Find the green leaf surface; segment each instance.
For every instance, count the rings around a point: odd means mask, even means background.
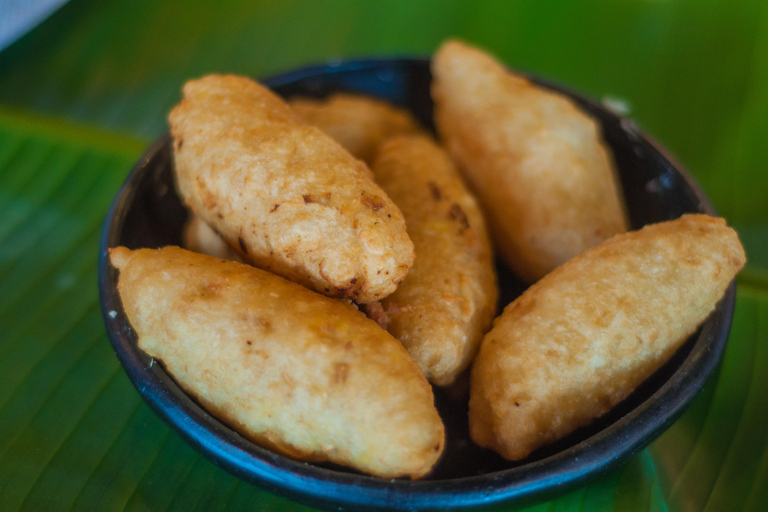
[[[597,98],[616,97],[632,107],[631,116],[688,167],[721,213],[738,229],[750,261],[740,277],[733,329],[721,368],[681,419],[648,448],[620,468],[564,496],[526,508],[530,511],[764,511],[768,502],[768,180],[764,144],[768,137],[768,4],[763,0],[641,0],[391,1],[233,0],[229,2],[136,0],[125,2],[73,1],[0,55],[0,454],[0,511],[116,510],[151,511],[311,510],[235,479],[194,451],[154,415],[128,381],[108,343],[97,300],[96,265],[101,224],[114,194],[145,147],[166,129],[165,117],[186,79],[210,72],[232,72],[262,77],[309,63],[367,55],[429,55],[444,38],[456,36],[486,47],[512,66],[555,80]],[[513,510],[506,504],[490,510]]]

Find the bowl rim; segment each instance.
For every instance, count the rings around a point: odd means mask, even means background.
[[[107,332],[118,359],[141,396],[160,417],[194,447],[216,464],[248,482],[311,505],[364,507],[368,509],[395,510],[429,508],[473,507],[511,501],[524,502],[541,496],[546,492],[565,492],[615,467],[643,448],[677,419],[716,368],[728,339],[735,304],[735,279],[730,285],[715,310],[705,322],[690,352],[668,380],[654,393],[624,416],[588,438],[567,449],[519,466],[481,475],[439,480],[393,480],[334,470],[297,461],[271,452],[245,439],[210,415],[186,395],[162,368],[138,348],[135,335],[126,318],[116,288],[117,271],[109,264],[108,248],[118,245],[126,214],[138,191],[137,186],[149,171],[150,161],[170,146],[170,135],[166,133],[147,149],[130,172],[111,205],[103,226],[100,244],[98,270],[100,303]],[[309,66],[279,74],[261,82],[272,88],[317,75],[374,69],[384,66],[429,66],[430,58],[406,57],[379,57],[337,61]],[[644,140],[665,159],[699,201],[704,213],[716,215],[713,207],[691,175],[654,140],[629,123],[626,128],[634,131],[628,135]],[[620,120],[625,119],[585,96],[527,73],[520,73],[538,84],[551,88]]]

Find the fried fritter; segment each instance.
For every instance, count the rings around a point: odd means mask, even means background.
[[[380,144],[392,136],[399,135],[417,134],[422,131],[418,123],[408,111],[372,97],[347,93],[337,93],[323,100],[299,97],[290,99],[289,104],[298,115],[311,124],[321,129],[336,140],[355,157],[364,161],[370,165]]]
[[[243,77],[211,75],[184,85],[184,99],[170,113],[177,184],[186,204],[216,230],[246,261],[330,296],[368,302],[389,295],[405,276],[414,259],[413,246],[407,234],[401,212],[373,181],[369,170],[321,130],[302,121],[286,103],[260,84]]]
[[[472,369],[469,417],[471,438],[481,446],[494,449],[507,459],[516,460],[605,414],[661,366],[709,315],[746,259],[736,233],[720,219],[698,214],[649,226],[635,232],[618,235],[572,259],[537,282],[504,310],[484,339]]]
[[[407,110],[399,108],[372,97],[347,93],[338,93],[322,100],[300,97],[289,100],[289,104],[298,115],[309,123],[321,129],[344,147],[356,158],[363,160],[370,165],[378,146],[389,137],[400,134],[414,134],[422,131],[418,123]],[[190,218],[184,230],[184,246],[193,251],[233,260],[241,261],[236,251],[202,219],[190,211]]]
[[[437,51],[432,63],[436,127],[449,152],[456,160],[484,209],[498,251],[523,279],[533,282],[570,258],[616,234],[626,231],[627,223],[611,156],[603,143],[598,124],[563,96],[534,85],[526,79],[513,74],[484,52],[455,41],[448,41]]]
[[[445,152],[428,136],[399,136],[389,140],[382,145],[372,167],[376,181],[403,212],[418,257],[407,276],[395,292],[381,301],[382,310],[372,314],[405,346],[431,382],[443,386],[451,384],[459,373],[466,368],[476,353],[483,335],[489,330],[495,313],[498,294],[492,252],[484,220],[476,201],[463,184],[457,170]]]
[[[300,460],[334,462],[387,478],[406,476],[416,478],[429,472],[444,448],[444,428],[436,410],[431,387],[401,344],[353,307],[321,295],[265,271],[244,264],[218,259],[171,246],[157,250],[110,249],[111,262],[120,271],[118,288],[126,315],[138,336],[139,347],[162,364],[186,392],[193,396],[209,411],[243,435],[264,446]]]

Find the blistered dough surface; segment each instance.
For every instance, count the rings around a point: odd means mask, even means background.
[[[443,150],[427,136],[399,136],[383,144],[372,166],[375,178],[404,214],[409,234],[415,245],[417,258],[408,275],[395,292],[381,301],[387,329],[404,344],[431,382],[440,385],[450,385],[459,373],[467,367],[476,353],[483,335],[488,331],[495,313],[498,294],[495,276],[493,257],[484,219],[476,201],[464,185],[455,167]]]
[[[302,121],[284,101],[256,82],[242,77],[211,75],[184,85],[184,99],[170,113],[169,119],[174,140],[174,159],[178,187],[187,205],[225,238],[244,260],[330,296],[368,302],[389,295],[406,275],[415,255],[400,211],[373,181],[367,167],[320,130]]]
[[[483,340],[471,374],[470,431],[474,442],[493,449],[514,461],[603,415],[660,367],[709,315],[746,259],[736,233],[721,220],[704,215],[687,215],[677,220],[648,226],[639,231],[616,236],[570,260],[532,286],[505,309]]]
[[[125,311],[139,339],[140,348],[162,362],[173,378],[208,410],[248,438],[264,446],[302,460],[328,460],[383,477],[420,476],[428,472],[443,452],[444,428],[434,406],[431,388],[402,345],[352,306],[330,299],[262,270],[173,247],[158,250],[113,248],[110,259],[120,272],[118,288]]]

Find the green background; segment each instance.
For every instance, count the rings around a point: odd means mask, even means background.
[[[101,319],[95,283],[99,230],[110,201],[138,156],[166,127],[165,114],[178,99],[183,81],[208,72],[230,72],[262,77],[302,65],[355,56],[388,55],[429,55],[446,37],[459,37],[488,49],[513,67],[537,74],[597,98],[618,98],[631,108],[630,116],[690,169],[718,210],[741,234],[750,263],[740,276],[734,326],[722,366],[685,415],[664,435],[620,469],[563,497],[529,507],[537,511],[683,511],[768,510],[768,179],[765,144],[768,139],[768,1],[680,0],[357,1],[261,0],[117,1],[73,0],[44,23],[0,53],[0,475],[0,510],[199,510],[305,510],[302,506],[251,487],[212,465],[167,428],[139,398],[111,350]]]

